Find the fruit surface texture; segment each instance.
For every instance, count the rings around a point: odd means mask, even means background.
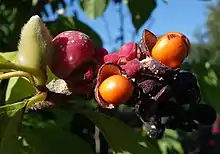
[[[65,78],[69,76],[73,71],[83,64],[93,59],[93,56],[95,52],[95,47],[90,37],[83,33],[78,31],[66,31],[59,34],[54,38],[52,42],[55,50],[51,53],[48,53],[48,64],[53,73],[57,76],[61,78]]]

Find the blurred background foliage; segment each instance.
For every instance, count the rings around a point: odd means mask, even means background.
[[[120,35],[115,39],[115,43],[120,42],[121,45],[126,42],[124,40],[123,18],[122,7],[123,3],[127,5],[131,14],[131,18],[135,31],[134,35],[136,35],[143,24],[147,22],[153,10],[156,8],[157,4],[155,0],[88,0],[73,0],[68,2],[61,0],[22,0],[18,1],[14,0],[0,0],[0,52],[9,52],[16,51],[21,28],[26,21],[33,15],[37,14],[41,16],[50,16],[51,14],[57,17],[53,20],[45,21],[53,36],[65,30],[79,30],[89,35],[98,46],[102,46],[103,42],[102,37],[87,24],[79,20],[77,11],[73,9],[73,16],[65,16],[64,12],[68,7],[73,2],[83,9],[89,20],[95,20],[100,17],[101,17],[111,1],[117,8],[119,16],[121,20]],[[192,44],[190,54],[186,61],[182,67],[193,72],[197,77],[201,90],[204,102],[211,105],[220,113],[220,29],[220,1],[218,0],[215,4],[207,7],[208,11],[208,14],[206,22],[207,32],[195,31],[197,42]],[[217,146],[220,142],[219,132],[212,132],[212,126],[208,126],[200,130],[199,135],[196,133],[191,133],[187,134],[179,131],[166,130],[166,134],[163,139],[159,141],[160,147],[164,154],[195,153],[196,149],[200,148],[205,153],[220,154],[220,146]],[[28,97],[28,89],[31,87],[19,79],[7,81],[1,81],[0,88],[1,101],[2,103],[8,88],[8,82],[11,87],[10,95],[16,96],[20,96],[19,99],[23,99],[20,97]],[[61,111],[56,111],[55,115],[59,117],[57,123],[63,127],[70,121],[71,116]],[[72,126],[83,127],[89,127],[90,123],[87,119],[80,117],[76,118]],[[52,130],[60,135],[56,137],[64,138],[49,121],[46,125],[48,130],[39,130],[49,132]],[[120,115],[119,118],[120,118],[131,125],[133,119],[128,115],[124,117]],[[100,153],[105,153],[107,144],[103,141]],[[40,136],[33,134],[32,138],[36,139],[32,141],[36,143]],[[31,124],[35,123],[40,120],[33,117]],[[66,139],[72,142],[70,137],[66,134]],[[51,10],[46,9],[45,5],[50,6]],[[218,128],[218,123],[216,122],[213,127]],[[21,87],[27,89],[21,92],[21,91]],[[76,127],[73,127],[75,131],[78,131]],[[66,145],[69,149],[72,146]],[[85,140],[89,139],[85,136]],[[42,148],[45,148],[41,143]],[[7,98],[13,100],[13,98]]]

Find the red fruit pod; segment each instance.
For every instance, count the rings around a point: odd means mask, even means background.
[[[119,65],[123,65],[127,63],[127,62],[132,60],[136,58],[138,58],[138,47],[136,43],[134,42],[130,42],[126,43],[121,47],[119,51],[111,54],[106,55],[104,58],[104,62],[107,63],[114,63]]]
[[[112,63],[117,64],[120,58],[118,54],[118,52],[115,52],[104,56],[104,63]]]
[[[111,109],[115,107],[115,105],[118,105],[124,103],[129,100],[129,99],[132,95],[134,89],[133,85],[130,80],[123,76],[121,68],[117,65],[112,63],[106,63],[108,64],[103,64],[98,71],[97,82],[95,89],[95,98],[101,107],[104,108]]]
[[[68,86],[71,92],[73,92],[73,93],[87,98],[93,95],[94,88],[95,86],[95,82],[94,82],[96,78],[98,70],[99,65],[97,65],[94,63],[88,63],[84,64],[76,70],[71,73],[68,77],[69,78],[65,78],[65,80],[68,84]]]
[[[64,78],[68,77],[71,73],[83,64],[92,60],[95,52],[95,47],[92,41],[89,36],[81,32],[77,31],[66,31],[59,34],[53,39],[52,43],[54,47],[54,51],[47,53],[47,63],[52,72],[58,77],[60,78]]]
[[[121,66],[121,67],[126,73],[129,78],[130,78],[134,76],[136,75],[134,74],[137,74],[143,67],[142,63],[137,59],[134,59],[128,62],[126,63],[128,64],[122,65]]]

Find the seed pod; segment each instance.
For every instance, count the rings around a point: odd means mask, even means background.
[[[173,76],[176,71],[178,71],[177,69],[173,69],[168,67],[154,58],[155,57],[152,57],[150,52],[155,44],[157,40],[156,36],[151,32],[146,30],[143,33],[143,35],[141,40],[139,43],[139,51],[142,55],[146,55],[144,56],[142,56],[141,61],[140,61],[143,67],[143,71],[140,73],[143,74],[145,76],[153,76],[159,79],[160,80],[169,80]]]
[[[121,75],[123,75],[120,67],[117,65],[110,63],[108,63],[101,66],[98,72],[97,80],[97,84],[95,90],[95,97],[97,101],[100,105],[101,107],[110,109],[114,108],[115,105],[118,105],[126,102],[132,96],[134,88],[132,83],[125,77]]]
[[[142,37],[139,43],[140,51],[139,49],[138,53],[140,56],[139,55],[139,60],[142,60],[151,55],[150,54],[150,53],[153,47],[156,43],[157,41],[157,37],[150,31],[145,29],[142,34]]]
[[[182,63],[185,58],[186,57],[187,57],[189,50],[189,45],[190,47],[189,41],[183,34],[175,32],[165,33],[162,37],[161,36],[153,48],[151,52],[152,57],[153,57],[162,63],[171,68],[178,68]]]
[[[38,15],[34,15],[36,16],[32,16],[22,29],[20,39],[18,46],[18,60],[20,64],[21,65],[28,69],[37,79],[38,84],[37,82],[36,84],[40,86],[44,85],[46,83],[45,66],[45,56],[46,52],[53,50],[51,43],[52,39],[52,37],[50,33],[46,27],[43,23],[41,19]]]
[[[128,42],[124,44],[120,49],[118,53],[118,54],[120,58],[124,57],[127,61],[134,60],[132,59],[137,58],[137,44],[134,42]]]

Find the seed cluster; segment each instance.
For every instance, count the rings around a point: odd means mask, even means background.
[[[191,72],[179,69],[179,67],[189,53],[190,43],[186,36],[177,32],[171,32],[167,33],[158,39],[152,32],[145,30],[139,43],[132,42],[128,42],[123,45],[118,52],[110,54],[103,48],[97,48],[92,42],[89,36],[80,32],[72,31],[63,32],[54,39],[54,44],[59,47],[56,52],[52,54],[55,58],[61,55],[62,59],[58,58],[52,61],[49,66],[54,74],[63,79],[72,87],[72,91],[87,95],[89,93],[97,102],[102,108],[111,109],[116,107],[121,104],[125,104],[131,107],[143,123],[150,137],[157,139],[163,138],[165,128],[176,129],[181,129],[185,131],[192,131],[198,129],[199,125],[210,125],[216,120],[216,112],[210,105],[202,104],[200,90],[196,78]]]
[[[216,117],[216,112],[211,106],[201,103],[201,96],[199,86],[198,88],[196,77],[190,72],[176,68],[176,64],[174,68],[166,65],[151,55],[152,51],[156,54],[163,58],[166,62],[166,55],[162,54],[172,54],[172,52],[176,52],[177,56],[173,56],[167,58],[172,58],[180,65],[184,59],[186,54],[182,54],[183,51],[188,54],[189,42],[183,34],[176,35],[171,33],[167,33],[173,37],[171,38],[164,35],[165,39],[160,38],[160,41],[168,41],[164,43],[167,47],[162,48],[162,45],[157,42],[155,38],[152,39],[152,33],[145,31],[142,40],[136,45],[131,48],[127,42],[117,53],[109,54],[103,58],[108,59],[104,65],[110,62],[121,67],[122,69],[122,74],[125,74],[132,81],[135,88],[132,96],[126,104],[132,107],[134,111],[143,123],[150,137],[157,139],[163,138],[165,128],[176,129],[181,129],[185,131],[192,131],[198,129],[199,125],[211,125],[214,121]],[[175,38],[179,36],[181,37],[183,42],[181,46],[185,44],[187,46],[181,49],[177,43],[175,50],[175,44],[172,44],[172,50],[169,50],[169,41]],[[126,44],[127,46],[127,52],[132,51],[133,55],[131,59],[130,54],[124,55],[119,53],[126,51]],[[160,50],[155,50],[155,45],[160,46]],[[126,59],[125,63],[120,63],[120,59]],[[184,55],[184,57],[179,56],[178,53]],[[107,108],[109,107],[104,105],[103,107]],[[136,52],[132,50],[136,48]],[[101,101],[101,106],[103,105]]]

